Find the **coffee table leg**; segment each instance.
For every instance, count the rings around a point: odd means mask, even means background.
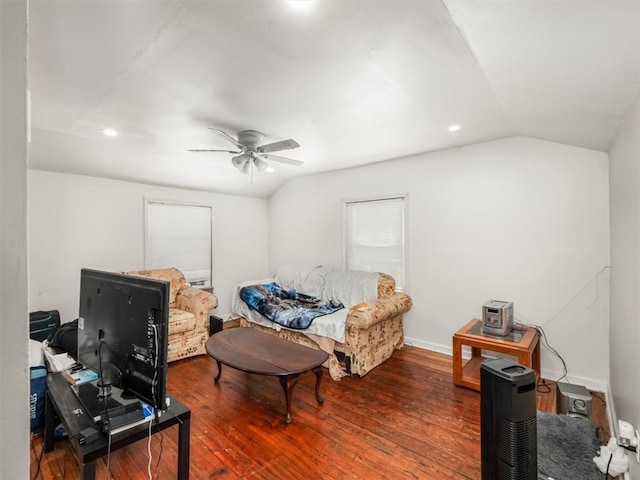
[[[315,393],[317,401],[319,404],[323,404],[324,400],[320,395],[320,383],[322,379],[323,371],[321,366],[314,368],[313,371],[316,376],[316,380]]]
[[[218,369],[218,374],[214,377],[214,381],[216,384],[219,380],[221,376],[221,369],[222,365],[221,362],[216,359],[216,361]]]
[[[286,424],[291,423],[292,419],[291,414],[291,402],[292,392],[298,380],[299,374],[293,375],[279,376],[279,380],[285,394],[286,404]]]

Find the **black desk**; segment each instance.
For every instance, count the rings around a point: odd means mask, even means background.
[[[69,437],[69,441],[74,449],[81,464],[81,480],[93,480],[95,476],[95,461],[106,454],[108,450],[108,434],[100,434],[98,439],[85,445],[80,445],[77,434],[88,427],[96,427],[89,415],[85,414],[78,399],[72,390],[67,380],[60,373],[48,374],[47,381],[47,398],[45,416],[44,451],[49,452],[54,449],[55,416],[57,412]],[[170,402],[170,409],[162,412],[157,425],[153,422],[151,432],[155,433],[179,423],[178,442],[178,480],[187,480],[189,476],[190,409],[169,394]],[[137,441],[148,437],[149,425],[145,423],[112,436],[111,443],[111,452]]]

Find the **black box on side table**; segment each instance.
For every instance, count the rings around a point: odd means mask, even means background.
[[[209,318],[210,323],[209,326],[209,334],[210,336],[223,330],[223,319],[214,315],[210,315]]]

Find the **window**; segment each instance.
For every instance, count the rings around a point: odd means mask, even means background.
[[[184,204],[152,200],[145,200],[146,212],[146,223],[145,268],[151,269],[173,267],[177,268],[183,272],[187,282],[195,286],[212,286],[212,243],[213,207],[205,205]]]
[[[345,268],[351,270],[377,271],[389,274],[396,280],[396,288],[400,291],[405,289],[405,226],[404,216],[406,195],[400,196],[354,201],[345,201]]]

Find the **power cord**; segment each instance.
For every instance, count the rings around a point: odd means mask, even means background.
[[[540,379],[536,388],[536,391],[539,393],[546,394],[551,393],[552,389],[551,388],[544,378],[540,377]]]
[[[156,323],[151,324],[154,334],[154,374],[151,387],[151,399],[153,404],[156,423],[158,423],[158,407],[156,397],[157,370],[159,352],[158,343],[158,332]],[[148,457],[149,455],[147,470],[149,480],[152,480],[152,475],[151,468],[152,462],[151,439],[151,432],[153,419],[149,421],[148,436]]]
[[[610,466],[613,456],[613,454],[610,454],[610,457],[608,462],[607,465],[606,471],[604,475],[605,480],[607,480],[609,476],[609,470]]]
[[[43,456],[45,445],[44,439],[43,438],[42,444],[42,448],[37,461],[37,469],[35,475],[32,480],[36,480],[40,474],[41,472],[41,463]]]
[[[600,269],[590,281],[585,285],[568,301],[544,322],[543,326],[528,323],[514,322],[516,324],[527,327],[535,328],[539,332],[542,344],[546,348],[555,356],[560,360],[563,366],[563,375],[558,378],[556,382],[566,379],[568,372],[566,363],[562,357],[548,342],[543,327],[547,325],[555,319],[559,315],[576,299],[592,285],[595,283],[596,291],[596,296],[592,303],[588,306],[591,307],[598,299],[600,294],[599,289],[599,278],[605,271],[610,269],[611,265],[606,265]],[[541,383],[545,391],[537,390],[543,393],[549,393],[551,389],[542,378]]]
[[[104,412],[105,420],[107,427],[108,442],[105,480],[108,480],[109,476],[110,465],[111,443],[112,438],[111,431],[111,424],[108,411],[108,407],[106,397],[103,396]],[[101,352],[102,346],[106,344],[103,339],[104,334],[102,332],[102,336],[100,336],[100,344],[98,350],[99,368],[99,372],[100,378],[98,387],[104,389],[98,393],[104,395],[104,391],[105,387],[103,373],[103,365]]]
[[[159,477],[159,466],[163,451],[163,446],[164,436],[162,432],[159,432],[160,436],[159,454],[156,463],[155,471],[156,469],[156,476]]]
[[[605,265],[601,270],[597,272],[595,276],[580,290],[567,302],[547,320],[544,324],[545,326],[553,320],[561,313],[577,298],[585,291],[595,282],[596,288],[596,297],[590,306],[594,304],[598,300],[599,296],[599,286],[598,281],[601,274],[612,267],[609,265]]]
[[[63,459],[63,463],[62,480],[66,479],[66,470],[67,458],[69,450],[70,441],[73,439],[78,437],[78,435],[75,435],[68,438],[65,449]],[[36,480],[41,473],[41,462],[42,462],[45,445],[45,441],[43,437],[42,442],[42,448],[37,461],[37,467],[36,472],[32,479],[32,480]]]
[[[556,383],[567,377],[568,371],[566,363],[562,356],[558,353],[556,349],[551,346],[548,341],[546,335],[542,326],[534,324],[525,323],[519,322],[514,322],[515,325],[519,325],[524,327],[535,328],[539,332],[542,345],[546,348],[555,356],[560,360],[563,366],[563,375],[555,380]],[[544,382],[544,386],[550,390],[550,387]]]
[[[105,480],[109,480],[110,461],[111,449],[112,438],[110,425],[110,421],[109,420],[108,427],[108,439],[107,458],[105,476]]]

